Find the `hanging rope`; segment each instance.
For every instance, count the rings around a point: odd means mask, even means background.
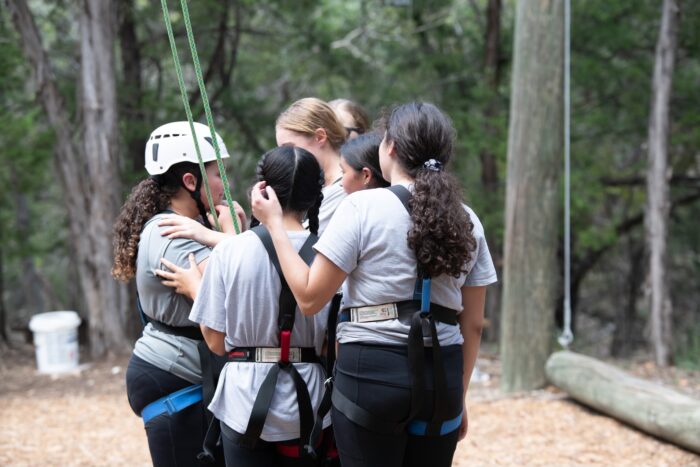
[[[564,302],[564,325],[562,333],[558,339],[559,344],[567,350],[574,339],[571,322],[572,318],[570,287],[571,259],[570,206],[570,25],[571,19],[570,0],[564,0],[564,7],[564,93],[564,156],[565,166],[564,181],[565,185],[564,194],[565,198],[564,215]]]
[[[188,40],[192,54],[197,79],[214,148],[218,167],[221,176],[224,189],[224,193],[232,218],[236,234],[240,233],[240,228],[233,204],[225,170],[220,153],[220,149],[202,76],[201,70],[192,32],[186,0],[181,0],[182,11],[187,33]],[[207,176],[195,132],[192,114],[175,41],[168,7],[167,0],[161,0],[164,19],[179,85],[181,96],[194,141],[195,148],[208,202],[217,230],[221,230],[210,189]]]

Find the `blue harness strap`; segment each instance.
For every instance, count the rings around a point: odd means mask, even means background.
[[[171,415],[197,403],[203,399],[202,384],[196,384],[182,389],[159,399],[146,406],[142,411],[141,415],[145,424],[152,419],[162,414],[167,413]]]
[[[417,436],[428,436],[428,421],[418,420],[413,420],[408,424],[407,429],[409,434]],[[452,419],[442,422],[439,433],[442,436],[452,432],[460,427],[463,415],[461,412],[458,416]]]

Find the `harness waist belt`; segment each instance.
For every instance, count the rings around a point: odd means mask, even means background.
[[[185,409],[190,406],[195,404],[203,399],[202,385],[199,384],[187,387],[161,398],[147,405],[142,411],[141,415],[145,424],[152,419],[166,412],[171,415]]]
[[[228,352],[228,360],[235,362],[276,363],[280,361],[282,350],[280,347],[237,347]],[[314,347],[290,347],[288,361],[291,363],[320,363]]]
[[[347,308],[340,312],[338,322],[348,322],[363,323],[389,320],[400,318],[410,319],[411,315],[421,309],[421,302],[418,300],[408,300],[402,302]],[[457,325],[457,311],[432,303],[430,305],[430,314],[436,321],[452,325]]]
[[[150,323],[153,327],[159,331],[169,334],[189,338],[195,340],[204,340],[204,338],[199,327],[191,326],[182,327],[176,326],[171,326],[166,324],[159,321],[151,320]]]

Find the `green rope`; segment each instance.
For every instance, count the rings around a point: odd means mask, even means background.
[[[209,185],[203,160],[201,154],[193,122],[193,119],[185,85],[176,45],[173,33],[171,20],[167,4],[167,0],[161,0],[161,4],[163,12],[165,24],[168,36],[182,99],[189,124],[197,156],[198,162],[205,188],[206,195],[215,224],[217,230],[221,230],[215,208]]]
[[[191,25],[187,3],[187,0],[181,0],[181,4],[183,13],[183,17],[197,80],[207,121],[210,131],[217,159],[218,168],[221,175],[225,196],[233,221],[236,234],[240,233],[237,216],[235,212],[225,169],[223,162],[220,156],[220,150],[216,136],[215,126],[213,120],[199,60]]]
[[[220,150],[207,95],[192,31],[188,8],[185,0],[181,0],[183,16],[200,92],[215,152],[219,172],[221,176],[224,189],[224,193],[232,218],[236,234],[240,233],[240,228],[230,192],[228,181]],[[176,46],[172,30],[172,26],[166,0],[161,0],[162,7],[172,53],[184,106],[193,135],[200,168],[204,180],[207,197],[217,229],[221,230],[215,210],[213,206],[213,202],[198,144],[195,136],[191,110],[185,86]]]

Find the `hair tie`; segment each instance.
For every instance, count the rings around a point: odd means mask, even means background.
[[[431,171],[440,172],[443,168],[443,164],[439,161],[435,159],[431,158],[423,163],[423,167]]]

